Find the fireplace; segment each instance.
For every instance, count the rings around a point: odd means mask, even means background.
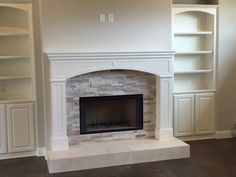
[[[69,150],[69,145],[81,145],[85,142],[97,142],[100,137],[103,137],[102,141],[119,139],[120,135],[126,134],[126,132],[121,132],[94,134],[90,136],[90,134],[80,136],[81,132],[83,133],[97,131],[101,129],[93,130],[85,126],[85,131],[81,130],[80,116],[81,112],[79,102],[80,98],[93,96],[114,95],[144,94],[144,105],[143,130],[128,131],[128,138],[130,134],[130,139],[134,139],[148,133],[148,137],[153,137],[158,140],[169,140],[173,139],[172,103],[173,95],[173,56],[174,52],[159,52],[122,52],[100,53],[51,53],[47,54],[49,60],[45,60],[45,77],[47,80],[45,81],[47,102],[48,131],[48,143],[52,151]],[[154,93],[152,98],[155,98],[155,107],[150,106],[148,102],[150,100],[145,97],[145,94],[150,92],[141,92],[135,89],[131,92],[124,86],[125,91],[115,89],[118,85],[112,83],[110,89],[103,89],[103,86],[98,86],[99,93],[93,94],[96,90],[86,91],[87,85],[82,84],[86,81],[81,81],[79,85],[83,88],[84,93],[67,96],[66,91],[67,81],[75,77],[79,77],[90,73],[104,71],[109,71],[113,70],[126,70],[151,74],[155,81],[154,86],[155,88]],[[125,125],[127,129],[134,128],[140,128],[142,127],[130,123],[129,125]],[[92,123],[97,121],[95,116],[95,120],[87,124],[87,122],[82,124],[92,125],[91,128],[95,127]],[[67,101],[73,105],[68,107],[67,106]],[[70,114],[68,120],[67,117],[68,109]],[[77,85],[70,88],[73,89],[77,89]],[[153,111],[149,114],[150,110],[148,109],[155,110],[153,115]],[[110,127],[116,129],[114,124]],[[106,120],[101,122],[106,125]],[[120,121],[123,125],[126,121]],[[131,88],[138,88],[135,85]],[[120,126],[120,129],[124,129],[124,127]],[[114,81],[112,77],[110,81]]]
[[[47,54],[49,60],[45,60],[45,87],[47,115],[48,135],[48,143],[50,150],[48,153],[48,165],[50,173],[55,173],[113,166],[183,158],[189,157],[189,146],[173,137],[173,123],[172,119],[173,93],[173,60],[174,52],[161,52],[135,52],[103,53],[55,53]],[[104,74],[108,80],[103,87],[99,78],[105,77],[93,77],[98,85],[93,85],[94,82],[88,82],[88,76],[94,76],[93,72],[115,71],[116,70],[128,70],[152,75],[148,79],[140,80],[135,77],[131,77],[124,72],[127,77],[132,80],[133,85],[126,81],[116,84],[118,75],[114,74],[108,75]],[[131,131],[80,135],[81,131],[80,125],[84,127],[82,133],[91,133],[101,131],[132,129],[141,128],[142,117],[136,115],[142,115],[142,107],[137,109],[142,103],[142,96],[132,97],[132,94],[143,94],[143,129]],[[151,128],[153,138],[149,139],[145,137],[143,139],[143,134],[148,133]],[[147,81],[152,79],[153,86],[149,84],[145,84],[143,92],[138,88],[143,88],[143,81]],[[70,137],[75,135],[77,143],[70,142],[73,148],[69,148]],[[67,88],[68,81],[75,79],[78,83]],[[109,95],[127,95],[126,102],[123,96],[103,97]],[[103,111],[100,113],[96,111],[109,107],[110,112]],[[119,113],[125,111],[123,105],[130,110],[133,110],[128,113]],[[85,115],[84,121],[80,124],[80,119],[81,113]],[[83,103],[88,111],[79,110]],[[118,119],[118,121],[113,121],[108,125],[110,119]],[[73,90],[80,90],[80,93],[74,93]],[[130,116],[127,122],[126,114]],[[67,113],[71,117],[67,120]],[[93,88],[89,89],[87,83]],[[113,117],[113,115],[121,115],[118,117]],[[72,92],[68,92],[68,88],[70,88]],[[108,114],[108,118],[102,118]],[[93,119],[87,122],[87,118]],[[152,101],[155,99],[155,106]],[[123,85],[122,89],[117,89]],[[153,88],[154,92],[149,92]],[[123,140],[123,136],[128,137]],[[120,80],[124,78],[119,76]]]
[[[121,131],[136,130],[143,129],[143,97],[143,94],[133,95],[109,96],[89,97],[80,97],[80,134],[100,133],[109,132]]]
[[[81,170],[120,165],[149,162],[182,158],[189,157],[189,146],[173,137],[173,123],[172,119],[173,99],[173,58],[174,52],[114,52],[110,53],[55,53],[47,54],[49,60],[45,60],[45,78],[48,78],[45,83],[47,116],[48,134],[48,144],[51,151],[48,151],[48,165],[50,173],[54,173]],[[125,131],[121,132],[103,133],[80,135],[82,129],[83,133],[92,133],[100,131],[115,131],[127,129],[143,128],[142,130]],[[149,77],[130,77],[130,71],[141,73],[153,75]],[[76,140],[78,143],[71,142],[72,148],[69,148],[70,136],[77,136]],[[115,70],[125,71],[125,79],[117,74]],[[143,133],[148,133],[152,133],[152,138],[150,139],[143,137]],[[81,124],[80,119],[81,113],[85,115],[86,119]],[[87,111],[80,110],[80,106],[83,106],[83,100]],[[75,83],[67,87],[68,81],[75,80]],[[109,107],[110,113],[106,111],[99,112],[100,110]],[[108,125],[110,119],[118,119],[118,121],[113,121]],[[97,72],[91,81],[87,79],[94,76],[93,72]],[[124,95],[120,96],[104,97],[109,95]],[[105,71],[115,71],[107,75]],[[143,94],[143,105],[142,102],[142,96],[132,94]],[[136,115],[142,115],[142,108],[144,114],[143,118]],[[109,79],[105,82],[101,82],[104,78]],[[140,90],[145,84],[145,88],[142,92]],[[101,71],[103,75],[96,76]],[[71,117],[67,119],[67,112]],[[127,138],[123,139],[123,136],[127,134]],[[150,79],[153,84],[148,84]],[[87,118],[93,119],[88,122]],[[143,80],[139,78],[149,78]],[[122,81],[117,83],[117,79]],[[89,85],[92,89],[87,89]],[[67,92],[70,88],[72,92]],[[107,114],[107,118],[102,118]],[[80,127],[85,125],[85,129]],[[128,114],[125,109],[129,110]]]

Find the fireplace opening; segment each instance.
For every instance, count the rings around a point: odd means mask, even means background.
[[[143,129],[143,97],[142,93],[137,95],[133,95],[111,96],[89,97],[80,97],[80,134],[104,133],[105,132],[125,131],[132,130],[138,130]]]

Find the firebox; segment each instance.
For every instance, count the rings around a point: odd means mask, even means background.
[[[80,97],[80,134],[104,133],[105,132],[126,131],[143,129],[143,97],[142,93],[137,95],[132,95],[110,96],[88,97]]]

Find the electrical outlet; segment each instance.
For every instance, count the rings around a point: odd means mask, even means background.
[[[113,23],[114,21],[114,14],[113,13],[109,13],[108,15],[107,13],[107,18],[109,23]]]
[[[105,23],[106,21],[106,15],[104,13],[100,13],[99,15],[99,19],[100,23]]]

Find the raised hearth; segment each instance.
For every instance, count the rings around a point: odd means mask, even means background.
[[[72,171],[89,169],[105,167],[121,165],[134,164],[148,162],[153,162],[157,161],[183,158],[187,158],[190,156],[189,151],[189,145],[177,139],[173,138],[172,140],[168,141],[159,141],[151,139],[141,140],[128,140],[108,142],[100,143],[84,144],[76,147],[72,147],[69,151],[62,151],[58,152],[48,151],[48,165],[50,173],[55,173]]]

